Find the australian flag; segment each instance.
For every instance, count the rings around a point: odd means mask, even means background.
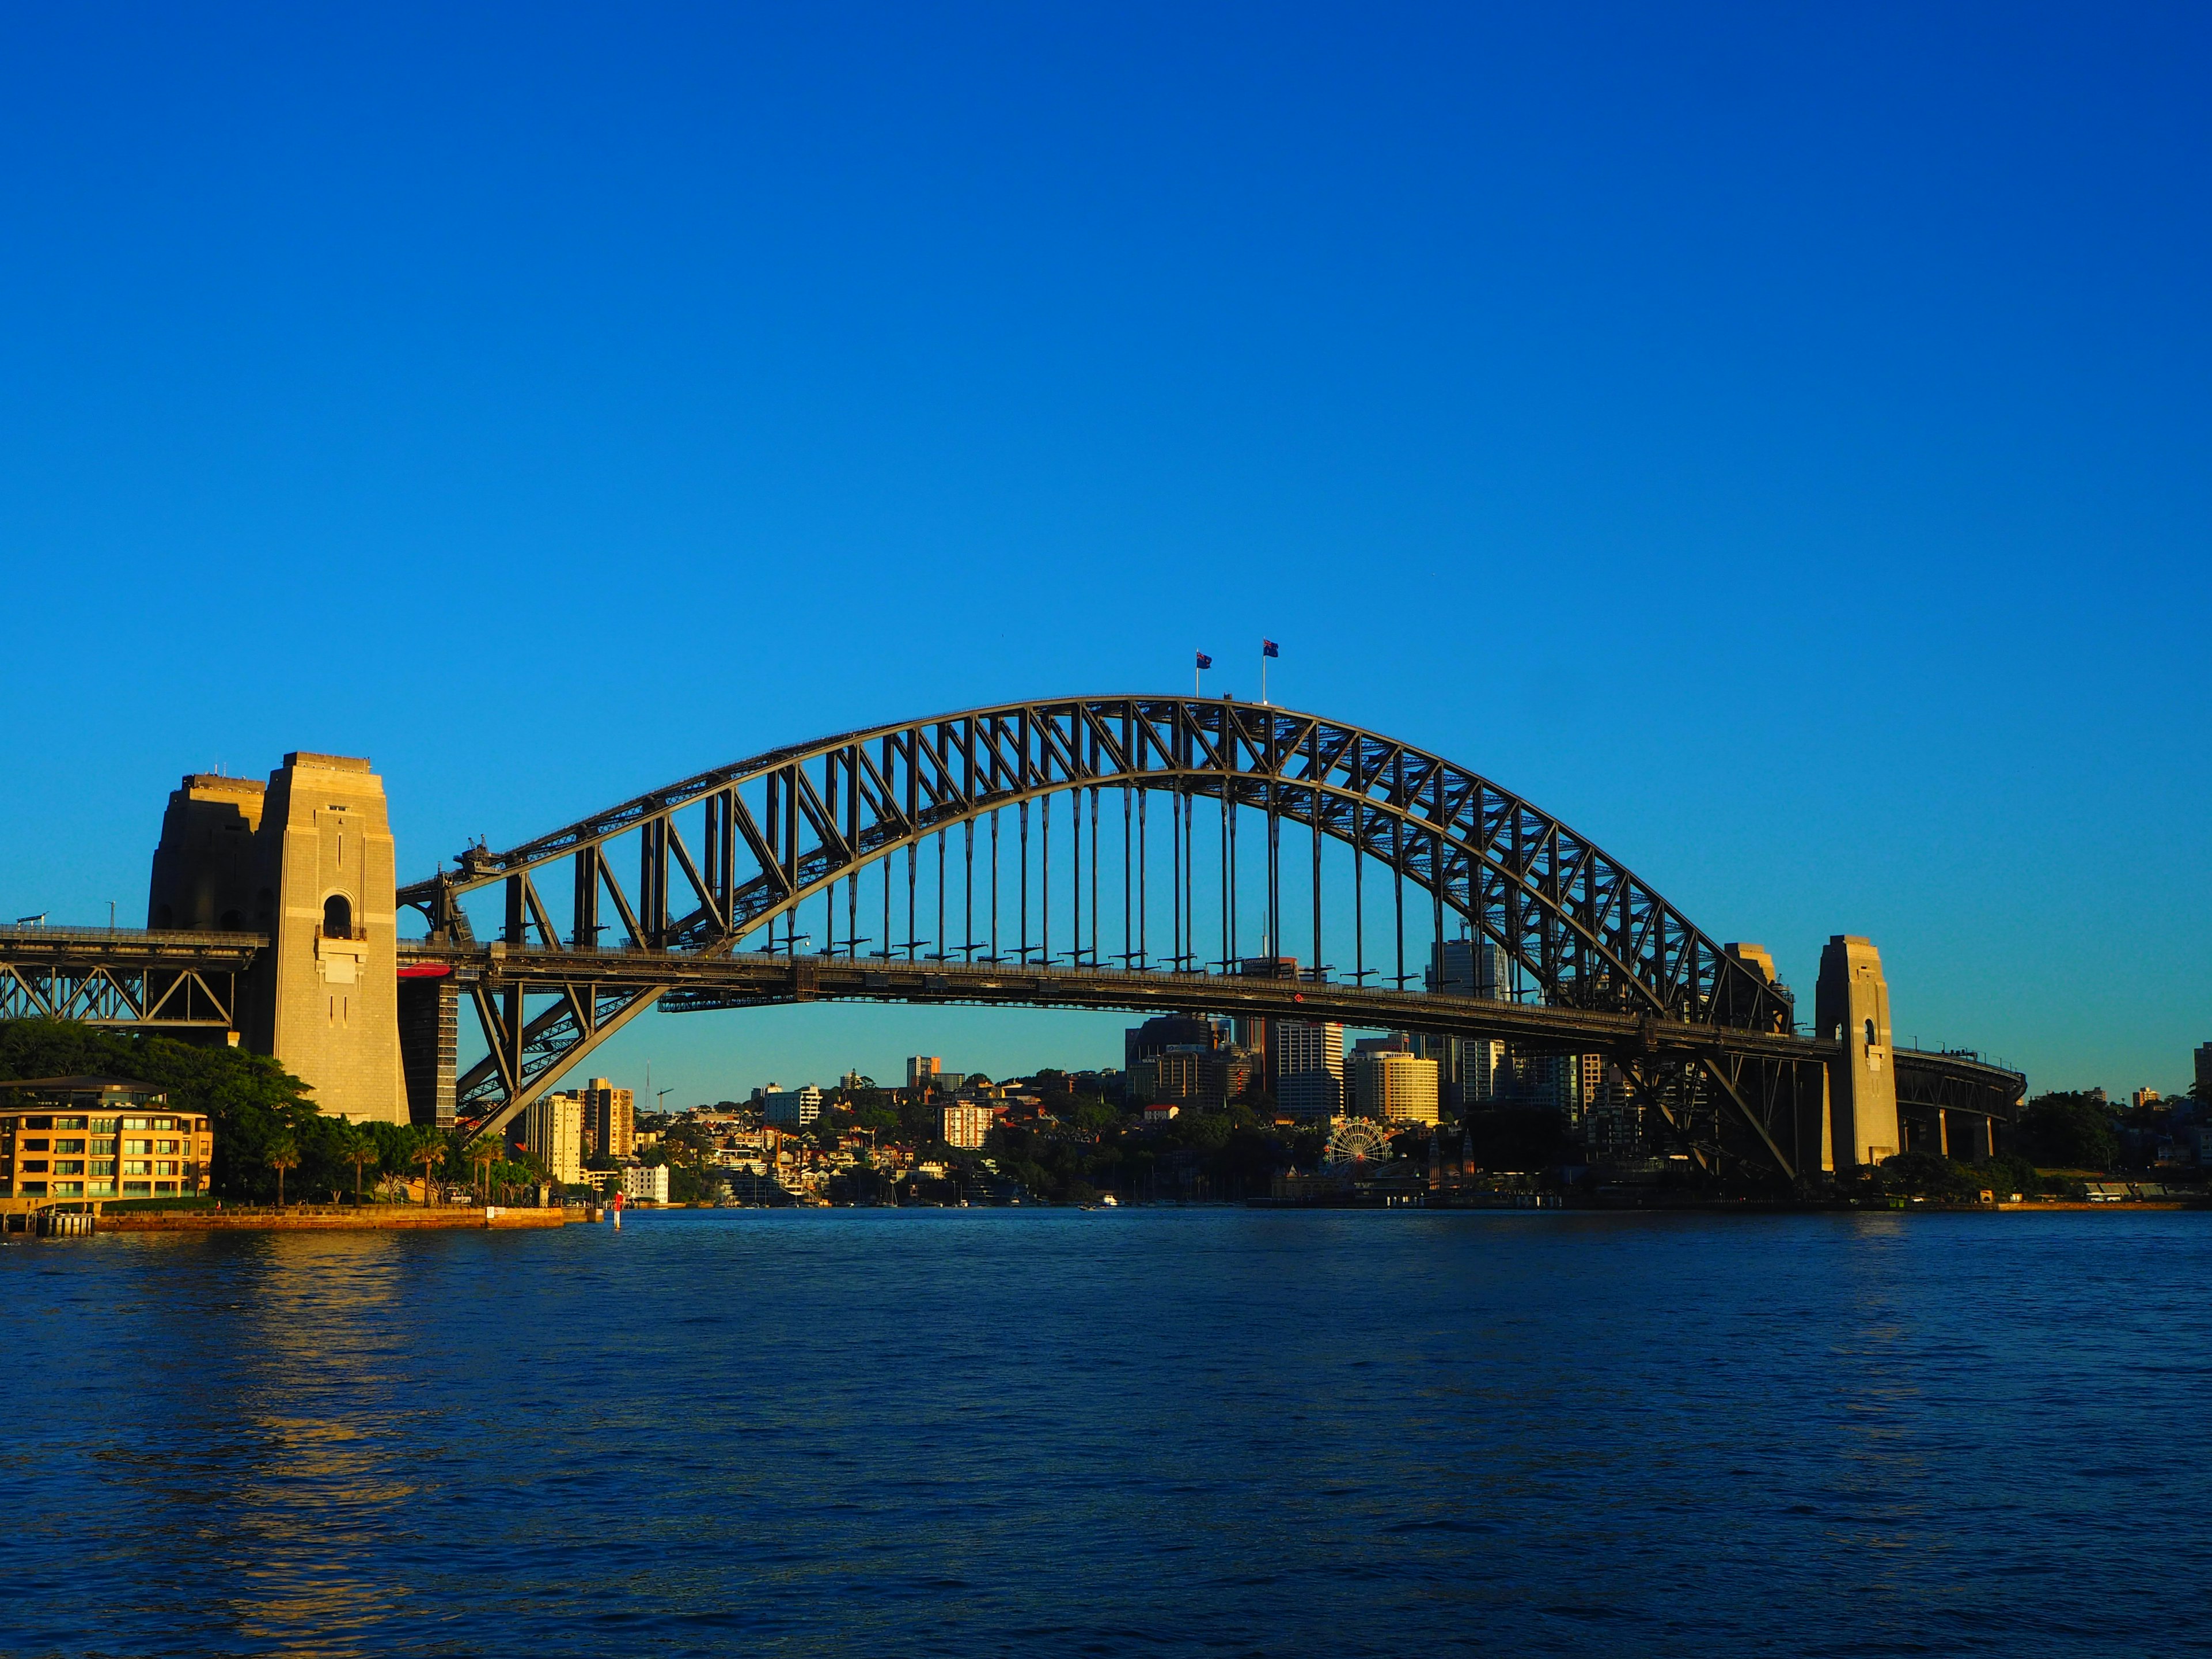
[[[1195,656],[1196,667],[1202,672],[1212,666],[1212,658],[1202,652],[1196,652]]]
[[[1279,658],[1279,650],[1278,644],[1271,640],[1262,639],[1262,656],[1267,658]]]

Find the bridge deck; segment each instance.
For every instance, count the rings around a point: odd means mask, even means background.
[[[562,986],[664,991],[663,1006],[678,1012],[820,1000],[1033,1006],[1323,1020],[1360,1027],[1506,1040],[1528,1051],[1729,1054],[1826,1064],[1840,1045],[1807,1036],[1692,1024],[1625,1014],[1313,981],[1035,963],[917,963],[746,951],[716,955],[625,948],[543,950],[497,944],[465,946],[403,941],[402,966],[438,964],[480,975],[487,986],[550,990]],[[2016,1086],[2018,1075],[1968,1055],[1898,1051],[1899,1066],[1950,1077],[1959,1086],[2001,1092]]]

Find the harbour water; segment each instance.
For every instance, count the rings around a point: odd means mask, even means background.
[[[2198,1411],[2212,1368],[2212,1225],[2197,1214],[1763,1217],[1133,1209],[672,1212],[534,1233],[136,1235],[17,1243],[0,1250],[9,1401],[0,1438],[0,1650],[9,1654],[1209,1653],[2094,1653],[2186,1650],[2212,1643],[2212,1479]]]

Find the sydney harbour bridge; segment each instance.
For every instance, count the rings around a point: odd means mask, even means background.
[[[145,1030],[242,1031],[346,1109],[347,1045],[396,1041],[398,1115],[493,1134],[647,1008],[690,1012],[829,1000],[1231,1014],[1506,1042],[1518,1054],[1602,1054],[1662,1138],[1711,1172],[1785,1182],[1915,1146],[1986,1152],[2016,1116],[2025,1079],[1969,1052],[1898,1049],[1872,948],[1838,935],[1824,963],[1819,1018],[1806,1021],[1760,947],[1720,944],[1624,864],[1522,797],[1441,756],[1340,720],[1222,697],[1121,696],[1017,702],[860,730],[775,750],[672,783],[501,852],[480,844],[404,886],[374,871],[383,802],[301,804],[368,775],[368,763],[304,755],[270,781],[271,834],[261,834],[262,786],[191,776],[170,804],[147,930],[0,928],[0,1018],[39,1014]],[[1464,938],[1498,945],[1510,977],[1482,987],[1435,976],[1436,943]]]

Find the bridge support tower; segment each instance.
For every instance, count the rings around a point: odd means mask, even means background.
[[[1815,999],[1818,1033],[1823,1039],[1841,1041],[1840,1053],[1831,1063],[1831,1113],[1834,1167],[1840,1172],[1879,1163],[1902,1149],[1888,995],[1878,951],[1866,938],[1837,934],[1823,950]]]
[[[270,1055],[310,1086],[320,1111],[355,1121],[408,1121],[399,1051],[394,854],[383,786],[366,759],[301,752],[289,754],[265,787],[237,780],[191,776],[172,798],[154,861],[149,913],[157,927],[204,926],[266,934],[271,945],[247,976],[240,1000],[239,1035],[246,1048]]]

